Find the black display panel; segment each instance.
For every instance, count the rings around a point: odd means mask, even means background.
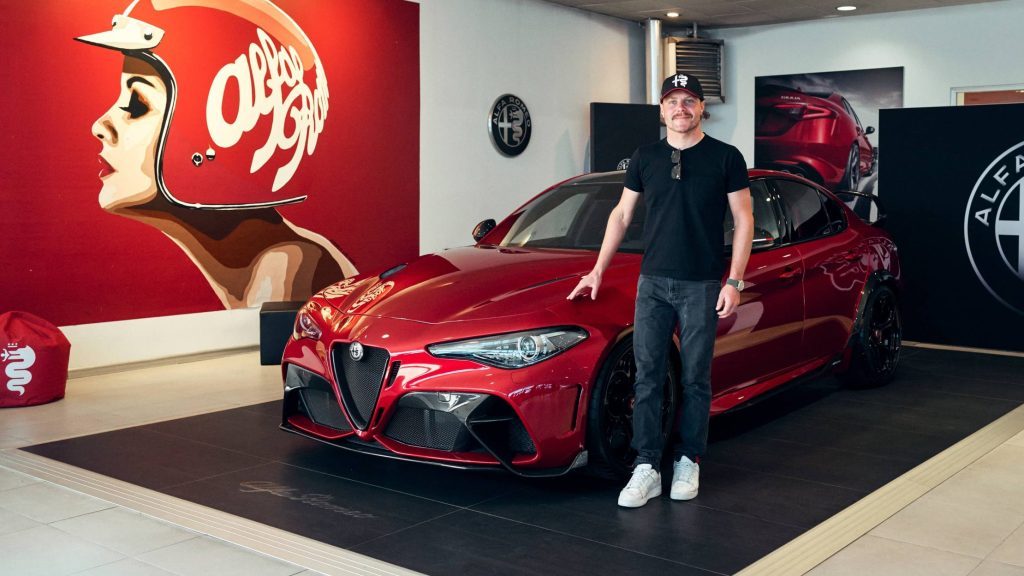
[[[656,141],[661,138],[661,126],[658,105],[635,104],[591,103],[591,171],[598,172],[610,171],[624,168],[623,160],[628,160],[638,146]]]
[[[900,251],[906,290],[902,296],[906,339],[935,343],[1005,350],[1024,351],[1024,207],[1022,187],[1024,170],[1024,104],[881,110],[880,120],[884,143],[879,161],[880,179],[885,183],[879,194],[890,216],[885,226],[892,232]]]

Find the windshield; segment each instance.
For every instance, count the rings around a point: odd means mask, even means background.
[[[498,242],[501,246],[599,250],[602,242],[609,215],[621,197],[622,182],[569,184],[562,186],[539,197],[525,207],[506,235]],[[631,223],[619,248],[620,252],[642,252],[642,235],[645,216],[643,202],[638,202]]]

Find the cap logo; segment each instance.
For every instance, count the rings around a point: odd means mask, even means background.
[[[672,82],[675,87],[686,87],[688,80],[688,76],[681,74],[677,74],[679,75],[675,75]]]

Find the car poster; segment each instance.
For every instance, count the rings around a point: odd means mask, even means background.
[[[836,192],[849,190],[878,194],[878,139],[880,132],[879,109],[901,108],[903,103],[903,67],[888,68],[809,73],[756,77],[755,82],[755,167],[780,170],[799,174]]]

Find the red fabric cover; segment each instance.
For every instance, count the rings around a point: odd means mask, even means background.
[[[50,322],[26,312],[13,311],[0,314],[0,407],[28,406],[50,402],[64,397],[68,371],[70,343],[61,331]]]

